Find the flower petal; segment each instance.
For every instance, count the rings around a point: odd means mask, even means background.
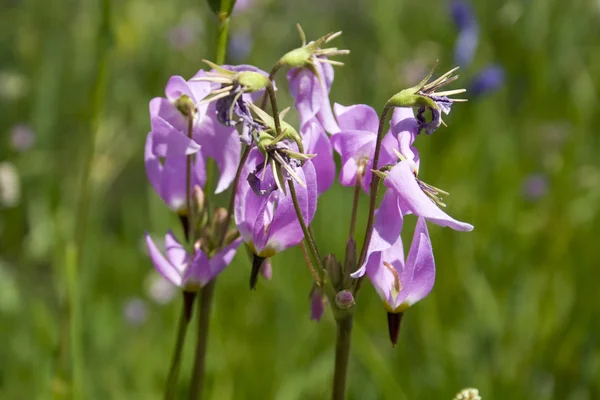
[[[306,68],[297,68],[290,70],[287,76],[289,84],[289,89],[295,100],[295,107],[298,111],[300,120],[300,126],[302,126],[307,122],[315,117],[321,106],[323,96],[327,97],[318,79],[313,72]]]
[[[172,266],[176,268],[181,275],[185,270],[190,258],[186,250],[181,244],[175,237],[170,230],[165,236],[165,245],[166,255],[168,260]]]
[[[242,238],[238,238],[231,243],[213,256],[209,261],[209,266],[210,276],[206,277],[209,279],[205,283],[213,279],[225,269],[232,261],[236,253],[239,246],[242,242]]]
[[[406,269],[413,269],[411,289],[405,301],[410,305],[412,305],[426,297],[433,288],[435,280],[435,263],[426,223],[423,218],[419,218],[417,224],[414,235],[413,240],[406,264]]]
[[[375,110],[370,106],[362,104],[345,107],[337,103],[334,106],[334,110],[340,129],[343,131],[353,130],[366,131],[376,134],[378,130],[379,118]]]
[[[200,149],[200,145],[188,137],[186,133],[172,124],[181,122],[176,114],[170,114],[169,120],[165,119],[163,110],[174,107],[165,99],[161,98],[155,98],[150,101],[151,119],[151,124],[153,139],[153,152],[156,156],[160,157],[177,156],[193,154]]]
[[[419,186],[408,161],[401,161],[389,172],[384,184],[395,191],[399,198],[400,206],[404,213],[411,212],[417,216],[425,218],[441,226],[446,226],[458,231],[469,231],[473,229],[473,225],[458,221],[449,216],[433,203],[433,201],[423,192]]]
[[[328,137],[319,123],[313,119],[306,124],[301,132],[303,139],[306,154],[318,154],[311,160],[316,171],[317,179],[317,188],[318,194],[322,194],[330,187],[334,180],[336,171],[332,147]]]
[[[157,271],[166,279],[173,284],[177,286],[181,286],[182,280],[180,275],[177,269],[173,265],[168,262],[158,249],[150,237],[149,233],[145,233],[145,237],[150,256],[153,263]]]
[[[214,103],[211,103],[206,116],[198,127],[194,132],[194,139],[199,143],[203,143],[202,152],[203,155],[213,158],[216,162],[220,171],[220,177],[216,188],[215,193],[220,193],[227,189],[234,179],[240,159],[241,150],[237,130],[233,127],[226,127],[219,123],[216,118],[216,111]]]

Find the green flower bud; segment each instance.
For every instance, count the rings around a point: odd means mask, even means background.
[[[193,101],[188,95],[183,95],[175,101],[175,105],[179,112],[187,118],[193,118],[197,110],[196,106]]]
[[[266,88],[270,83],[269,78],[257,72],[251,71],[243,71],[238,73],[236,77],[239,84],[244,88],[244,92],[255,92]]]

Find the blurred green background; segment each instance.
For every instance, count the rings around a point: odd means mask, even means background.
[[[439,274],[432,294],[405,314],[399,346],[392,350],[387,335],[386,316],[376,292],[367,284],[358,301],[347,391],[351,399],[451,399],[461,387],[476,386],[485,399],[600,399],[600,225],[600,144],[596,130],[599,116],[600,70],[600,4],[596,1],[514,0],[471,3],[479,25],[479,42],[473,63],[462,70],[457,87],[466,86],[484,65],[497,63],[506,69],[503,87],[455,107],[435,136],[418,138],[422,179],[449,192],[448,213],[477,227],[469,234],[429,225]],[[164,94],[164,87],[171,74],[190,78],[214,52],[216,22],[205,1],[114,0],[103,24],[103,2],[90,0],[3,0],[0,7],[0,388],[0,399],[68,398],[69,327],[63,315],[77,305],[83,316],[76,339],[81,349],[84,399],[159,399],[163,390],[181,299],[155,275],[142,239],[145,230],[159,236],[179,224],[147,183],[143,163],[143,145],[149,129],[148,101]],[[367,103],[379,110],[392,93],[417,82],[439,58],[439,73],[451,68],[458,31],[447,2],[395,0],[253,1],[237,10],[231,20],[229,63],[251,63],[266,70],[285,52],[300,45],[294,23],[301,22],[309,39],[337,29],[345,32],[334,44],[351,50],[344,68],[338,68],[330,100],[344,104]],[[329,397],[336,324],[328,311],[319,324],[309,320],[310,277],[297,248],[273,258],[273,280],[261,280],[256,291],[248,291],[249,262],[242,249],[218,280],[210,331],[206,399],[297,399]],[[314,228],[322,251],[343,256],[353,189],[336,186],[321,197]],[[81,174],[91,167],[86,230],[79,219]],[[189,334],[180,382],[182,399],[189,384],[195,332]],[[75,293],[67,286],[78,240],[86,244]],[[280,104],[291,104],[284,79],[279,79]],[[361,224],[365,221],[367,198],[363,195]]]

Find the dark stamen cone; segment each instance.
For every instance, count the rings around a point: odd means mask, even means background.
[[[184,291],[183,293],[184,307],[184,311],[186,320],[188,323],[191,321],[194,302],[196,294],[196,292],[192,292]]]
[[[186,241],[189,241],[189,219],[187,215],[182,214],[178,214],[184,233]]]
[[[399,331],[400,333],[400,327],[403,316],[403,312],[397,313],[389,313],[389,311],[387,315],[388,317],[388,322],[389,336],[392,343],[393,347],[395,347],[398,341]]]
[[[252,268],[250,278],[250,289],[255,289],[255,288],[260,270],[261,267],[266,258],[261,257],[254,254],[253,259]]]

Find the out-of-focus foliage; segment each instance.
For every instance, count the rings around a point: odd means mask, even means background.
[[[505,85],[497,92],[454,107],[446,128],[416,141],[421,154],[421,178],[452,193],[447,202],[451,215],[476,225],[471,234],[430,226],[439,275],[432,295],[405,314],[399,346],[392,350],[387,337],[386,317],[376,292],[367,284],[358,299],[348,390],[351,399],[449,399],[464,386],[477,387],[484,399],[592,399],[600,397],[600,300],[597,281],[600,276],[600,143],[597,133],[600,87],[600,4],[596,1],[512,0],[473,3],[481,35],[473,65],[461,71],[460,86],[466,86],[482,67],[492,63],[505,67]],[[0,399],[42,399],[65,396],[69,387],[62,377],[65,361],[57,350],[69,335],[64,322],[68,244],[75,228],[79,177],[93,129],[93,88],[97,77],[98,46],[108,42],[108,79],[99,117],[84,257],[79,283],[83,356],[82,380],[85,399],[160,399],[172,347],[180,298],[165,303],[142,240],[145,229],[158,235],[179,225],[147,183],[143,166],[143,145],[149,128],[148,101],[161,94],[170,75],[190,77],[201,67],[201,58],[214,58],[215,19],[205,1],[113,0],[109,30],[98,41],[101,1],[84,0],[4,0],[0,14],[0,186]],[[299,45],[295,24],[300,21],[310,39],[338,29],[345,32],[335,45],[352,51],[336,74],[331,99],[342,104],[367,103],[378,109],[398,90],[416,83],[438,58],[440,73],[451,67],[456,30],[445,2],[396,0],[256,1],[232,14],[229,63],[248,62],[267,70],[283,53]],[[265,398],[292,399],[323,398],[329,395],[335,330],[330,313],[317,324],[309,320],[310,277],[297,248],[273,258],[273,280],[260,282],[256,292],[246,290],[250,264],[243,251],[218,279],[207,363],[207,399]],[[343,254],[353,189],[336,186],[321,198],[314,228],[322,251]],[[190,330],[180,383],[183,394],[189,381],[195,330]],[[291,104],[283,80],[279,83],[281,102]]]

